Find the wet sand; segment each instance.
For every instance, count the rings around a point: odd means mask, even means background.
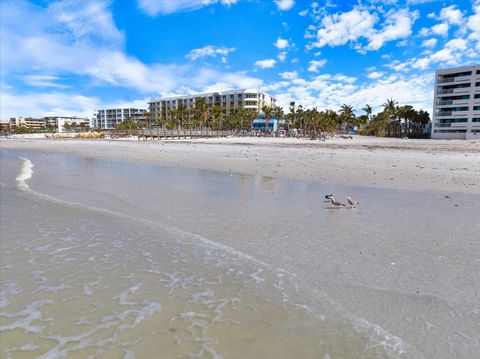
[[[419,191],[427,190],[469,193],[480,193],[480,141],[415,140],[385,139],[359,136],[352,139],[333,138],[325,142],[296,139],[268,138],[235,138],[163,141],[109,140],[15,139],[1,140],[0,147],[4,148],[76,154],[93,158],[100,158],[193,168],[320,182]]]

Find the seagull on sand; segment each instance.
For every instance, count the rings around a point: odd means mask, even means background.
[[[345,204],[339,202],[334,199],[333,195],[329,197],[330,201],[332,205],[338,207],[342,206],[345,207]]]
[[[351,197],[347,197],[347,200],[351,207],[351,208],[355,208],[357,204],[359,204],[359,202],[356,202],[358,201],[352,199]]]

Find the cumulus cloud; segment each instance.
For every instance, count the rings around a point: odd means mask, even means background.
[[[431,112],[432,102],[433,74],[408,76],[394,75],[387,75],[362,83],[357,83],[355,78],[343,75],[319,74],[308,80],[296,77],[288,81],[288,85],[283,81],[276,96],[281,107],[288,108],[291,100],[303,105],[307,108],[316,107],[321,110],[328,108],[336,110],[344,103],[351,105],[355,109],[360,111],[367,103],[373,107],[375,112],[379,111],[381,106],[387,98],[393,98],[401,104],[412,104],[416,108]]]
[[[255,67],[263,69],[272,68],[275,66],[276,62],[276,60],[272,59],[265,59],[263,60],[259,60],[254,63],[254,65]]]
[[[432,33],[436,35],[445,36],[448,34],[449,27],[447,23],[441,23],[431,27],[431,33]]]
[[[319,68],[323,67],[327,62],[326,58],[321,60],[314,60],[310,61],[308,69],[308,71],[313,72],[319,72]]]
[[[194,49],[189,52],[186,56],[186,58],[193,60],[195,60],[209,56],[210,57],[217,57],[217,55],[219,55],[223,57],[227,56],[228,54],[236,50],[235,48],[219,47],[217,47],[212,45],[208,45],[201,48]]]
[[[281,62],[284,62],[287,56],[287,52],[285,51],[281,52],[280,52],[277,57]]]
[[[383,72],[375,71],[371,71],[373,72],[369,72],[366,76],[371,79],[375,79],[380,78],[384,76],[384,73]]]
[[[444,8],[440,11],[440,18],[446,21],[450,24],[457,25],[461,25],[463,22],[463,15],[462,11],[458,9],[456,5],[451,5],[451,6]]]
[[[362,52],[378,50],[387,42],[399,39],[406,39],[412,34],[412,27],[419,15],[417,11],[410,12],[408,9],[393,9],[384,15],[360,6],[356,6],[351,11],[324,16],[318,29],[315,36],[317,41],[309,47],[337,46],[344,45],[349,42],[353,42],[357,51]],[[311,31],[309,27],[305,36],[308,38],[312,36]],[[381,23],[382,27],[376,28],[376,25]],[[366,45],[362,44],[361,40],[366,41]]]
[[[438,41],[436,38],[429,38],[431,39],[424,40],[421,45],[421,46],[426,47],[435,47]]]
[[[205,6],[212,5],[218,3],[224,5],[231,5],[235,4],[238,0],[138,0],[138,4],[139,8],[147,14],[151,16],[155,16],[159,14],[169,14],[177,12],[186,11],[191,11],[199,9]]]
[[[274,2],[276,5],[278,9],[285,11],[289,10],[295,5],[295,1],[293,0],[274,0]]]
[[[289,80],[292,80],[298,77],[298,73],[295,71],[286,71],[288,72],[283,72],[279,74],[281,78]]]
[[[334,14],[325,16],[322,21],[322,27],[317,30],[317,42],[314,44],[318,47],[322,47],[326,45],[334,46],[343,45],[350,41],[354,41],[361,37],[372,33],[374,25],[377,20],[377,18],[366,10],[360,10],[356,8],[348,12]]]
[[[288,40],[280,38],[278,38],[274,44],[276,48],[282,50],[282,49],[286,49],[289,45],[289,44]]]
[[[418,12],[411,13],[408,9],[402,9],[398,11],[392,11],[387,15],[384,26],[378,31],[373,33],[369,38],[369,43],[366,48],[366,50],[377,50],[381,48],[385,42],[386,42],[398,39],[404,39],[410,36],[412,31],[411,29],[413,24],[418,17]]]

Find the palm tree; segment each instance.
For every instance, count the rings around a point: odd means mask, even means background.
[[[202,126],[207,127],[208,125],[209,108],[205,98],[201,97],[203,98],[197,98],[195,102],[194,113],[194,119],[202,128]]]
[[[212,112],[214,127],[218,129],[222,129],[222,125],[223,114],[222,107],[218,104],[217,104],[213,106],[212,111]]]
[[[356,117],[352,106],[345,104],[343,104],[339,112],[340,116],[341,122],[345,124],[346,130],[355,126],[356,122],[355,123]]]
[[[263,106],[262,109],[262,111],[265,115],[265,127],[267,132],[270,132],[269,123],[269,121],[271,117],[272,112],[272,108],[269,106]]]
[[[362,109],[366,114],[368,118],[369,122],[371,120],[372,108],[369,104],[366,104]]]
[[[397,116],[398,113],[397,108],[398,102],[391,98],[392,99],[387,99],[386,103],[383,104],[384,110],[386,117],[389,121],[389,123],[386,127],[388,126],[389,130],[389,135],[391,135],[392,130],[391,132],[392,123],[395,127],[395,123]]]
[[[401,122],[402,117],[404,120],[404,125],[402,131],[402,135],[408,137],[408,133],[409,123],[414,116],[414,111],[415,111],[411,105],[403,105],[405,106],[398,107],[397,112],[398,116]]]

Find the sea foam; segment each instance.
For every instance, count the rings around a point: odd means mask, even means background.
[[[25,182],[32,177],[33,173],[33,165],[32,163],[29,159],[22,157],[19,158],[22,160],[22,164],[19,175],[18,175],[16,179],[18,189],[29,189],[29,185]]]

